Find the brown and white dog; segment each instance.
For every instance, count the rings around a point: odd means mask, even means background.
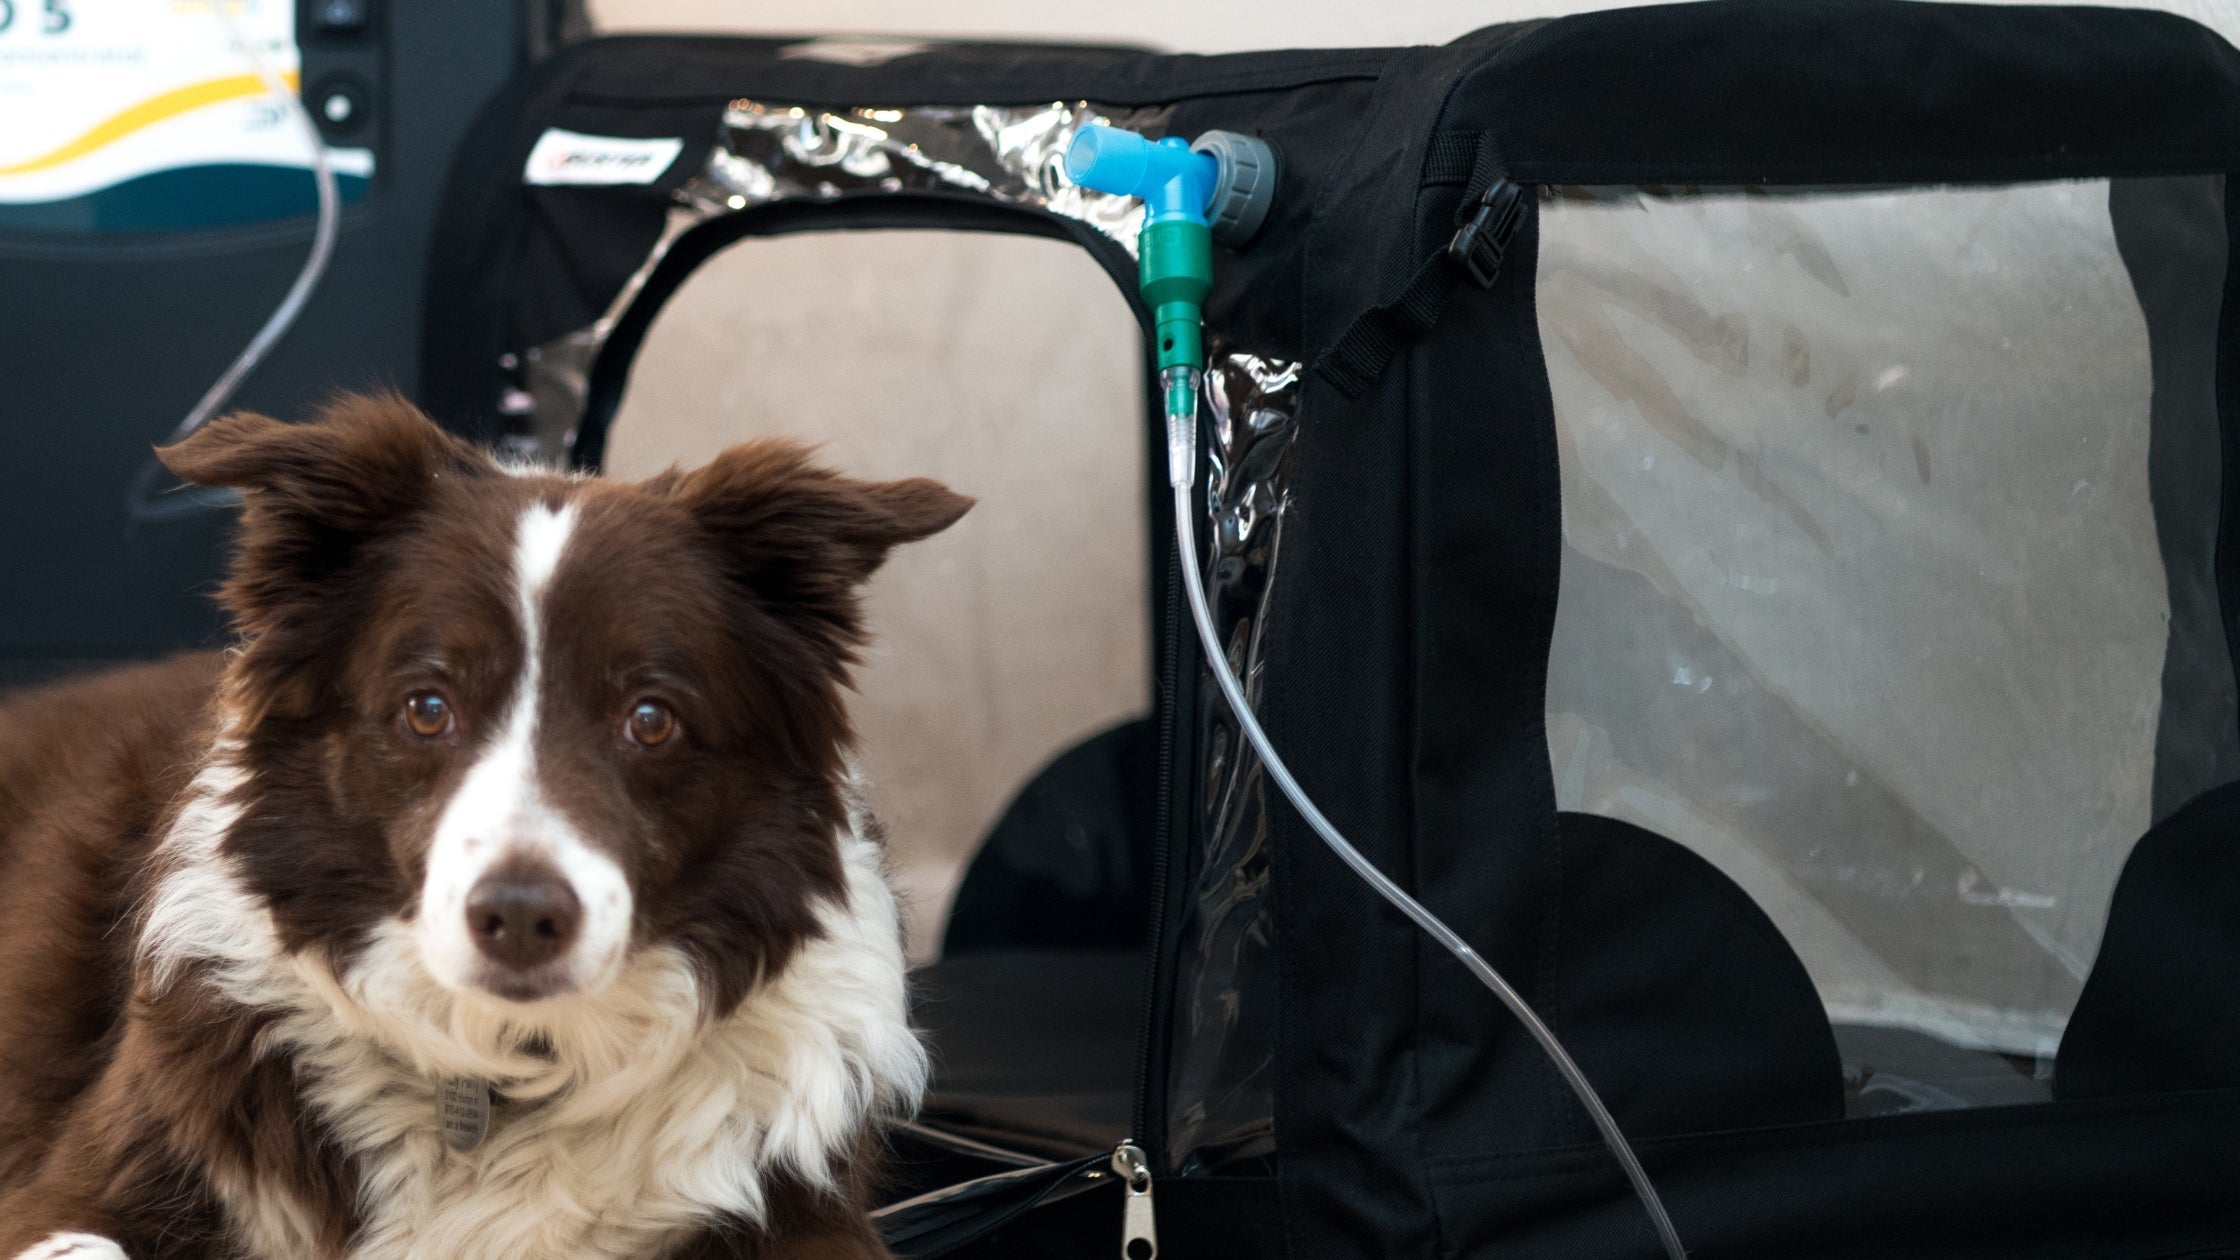
[[[821,469],[785,442],[739,445],[699,470],[624,484],[506,469],[394,398],[345,398],[302,426],[236,414],[161,452],[177,475],[244,494],[240,547],[224,598],[242,638],[232,653],[132,668],[0,705],[0,1257],[500,1258],[884,1257],[865,1203],[881,1122],[916,1104],[927,1062],[908,1022],[896,906],[850,769],[842,692],[862,631],[857,592],[892,547],[947,528],[971,502],[930,481],[861,482]]]

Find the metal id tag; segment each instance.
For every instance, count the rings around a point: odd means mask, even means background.
[[[491,1107],[490,1092],[487,1082],[479,1078],[449,1077],[440,1081],[437,1098],[438,1122],[446,1145],[452,1150],[463,1153],[476,1149],[487,1135]]]

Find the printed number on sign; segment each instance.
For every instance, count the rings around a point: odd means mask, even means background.
[[[46,34],[61,34],[69,30],[73,22],[73,16],[68,7],[68,0],[41,0],[42,19],[41,28]],[[14,26],[17,15],[17,0],[0,0],[0,33],[5,33]]]

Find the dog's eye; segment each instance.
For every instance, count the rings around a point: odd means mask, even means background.
[[[448,701],[439,693],[431,691],[414,692],[406,698],[404,706],[404,720],[408,728],[417,735],[430,738],[442,735],[451,728],[453,717]]]
[[[652,748],[667,744],[674,736],[677,725],[676,715],[666,704],[651,699],[638,701],[630,710],[625,724],[626,734],[632,742],[642,747]]]

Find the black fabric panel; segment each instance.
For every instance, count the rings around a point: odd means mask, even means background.
[[[2125,1260],[2240,1255],[2240,1093],[2172,1095],[2148,1105],[2061,1103],[1925,1114],[1641,1142],[1638,1150],[1694,1260],[1810,1257],[1816,1260]],[[1651,1258],[1660,1254],[1644,1213],[1606,1151],[1598,1146],[1527,1155],[1442,1160],[1436,1171],[1442,1233],[1452,1260],[1527,1257]]]
[[[928,1034],[936,1071],[922,1114],[928,1124],[1009,1149],[1060,1159],[1109,1149],[1128,1136],[1137,1024],[1136,990],[1141,964],[1140,950],[988,950],[941,960],[912,972],[913,1020]]]
[[[1417,198],[1437,130],[1435,124],[1459,75],[1534,26],[1489,28],[1446,48],[1409,48],[1396,54],[1352,127],[1325,140],[1334,157],[1328,174],[1311,182],[1284,174],[1277,199],[1302,198],[1312,206],[1300,257],[1303,348],[1294,358],[1309,359],[1336,341],[1363,309],[1394,297],[1424,257],[1445,245],[1452,223],[1427,236],[1419,229]]]
[[[1151,861],[1150,920],[1143,938],[1145,964],[1138,990],[1140,1017],[1132,1133],[1155,1172],[1174,1168],[1168,1148],[1169,1087],[1173,1078],[1175,1003],[1191,869],[1203,859],[1196,829],[1201,816],[1198,773],[1204,660],[1184,607],[1182,557],[1174,535],[1174,508],[1170,498],[1156,495],[1149,519],[1166,529],[1166,538],[1155,542],[1152,555],[1162,557],[1163,595],[1155,610],[1155,716],[1159,737],[1154,847]],[[1205,512],[1205,490],[1201,487],[1188,506],[1196,520]],[[1146,391],[1145,403],[1156,408],[1158,390]],[[1158,468],[1158,454],[1144,466]],[[1161,428],[1155,420],[1146,432]]]
[[[1118,105],[1152,105],[1220,93],[1259,92],[1350,78],[1374,78],[1394,49],[1352,49],[1172,56],[1122,48],[1059,44],[932,43],[927,50],[871,66],[846,65],[785,53],[802,41],[710,36],[645,35],[600,40],[603,50],[578,81],[577,98],[635,105],[686,102],[719,103],[736,95],[830,107],[1013,104],[1085,99]]]
[[[1709,862],[1673,841],[1617,819],[1569,813],[1560,816],[1563,877],[1553,991],[1542,1011],[1630,1137],[1837,1120],[1845,1111],[1842,1063],[1820,996],[1789,943],[1749,895]],[[1582,1112],[1572,1139],[1596,1140]]]
[[[2236,679],[2240,679],[2240,502],[2240,395],[2240,265],[2232,265],[2240,256],[2240,196],[2233,195],[2231,174],[2227,174],[2224,202],[2228,262],[2217,335],[2216,396],[2222,451],[2218,533],[2215,558],[2216,583],[2226,640]]]
[[[1553,408],[1543,365],[1534,296],[1540,228],[1539,207],[1528,201],[1498,282],[1491,292],[1458,288],[1442,323],[1402,361],[1420,399],[1414,418],[1415,631],[1419,654],[1412,679],[1418,699],[1412,771],[1421,849],[1416,874],[1426,904],[1469,942],[1546,1017],[1557,989],[1565,852],[1560,840],[1545,729],[1546,677],[1560,577],[1561,503]],[[1581,1119],[1563,1083],[1523,1028],[1435,943],[1418,941],[1423,1111],[1430,1151],[1483,1150],[1487,1138],[1518,1148],[1557,1146],[1571,1140]],[[1451,222],[1454,189],[1427,199],[1427,231]]]
[[[506,381],[498,366],[499,355],[520,345],[512,340],[520,284],[545,285],[543,278],[522,279],[522,261],[532,256],[528,198],[519,177],[546,115],[558,109],[573,74],[597,53],[597,43],[565,48],[513,80],[485,107],[463,140],[454,161],[431,242],[423,306],[421,403],[435,416],[484,442],[494,441],[506,431],[497,406]]]
[[[1306,285],[1318,282],[1353,286],[1355,301],[1365,301],[1373,292],[1360,286],[1367,277],[1347,270],[1340,260],[1316,256],[1310,265],[1310,246],[1318,241],[1313,225],[1326,197],[1361,180],[1356,146],[1396,153],[1404,148],[1376,129],[1373,110],[1379,84],[1364,79],[1323,83],[1307,90],[1195,97],[1175,103],[1169,128],[1173,134],[1191,136],[1215,128],[1244,132],[1265,140],[1279,154],[1279,185],[1266,222],[1241,249],[1216,245],[1214,286],[1205,303],[1206,321],[1240,350],[1303,361],[1314,343],[1301,325]],[[1353,218],[1358,233],[1377,237],[1371,245],[1392,248],[1396,234],[1360,232],[1379,221],[1400,224],[1406,201],[1394,199],[1384,181],[1411,191],[1400,172],[1375,176],[1370,187],[1384,189],[1376,208]]]
[[[1270,802],[1269,846],[1278,976],[1275,1127],[1283,1168],[1283,1252],[1297,1260],[1432,1254],[1431,1208],[1414,1131],[1420,1101],[1414,1070],[1416,931],[1341,864],[1288,806]],[[1293,498],[1284,546],[1319,563],[1280,566],[1267,620],[1261,719],[1301,783],[1370,860],[1405,881],[1411,868],[1411,824],[1405,793],[1410,616],[1405,601],[1405,429],[1398,409],[1398,383],[1356,406],[1310,377],[1302,383],[1302,433],[1294,453]]]
[[[1107,730],[1071,748],[1041,769],[1014,797],[974,856],[952,901],[943,944],[944,958],[986,948],[1131,948],[1142,944],[1149,915],[1149,877],[1156,820],[1153,815],[1156,737],[1151,719],[1138,719]]]
[[[528,230],[522,236],[516,283],[509,296],[511,307],[506,339],[510,350],[539,346],[595,321],[649,254],[666,221],[669,208],[665,199],[636,188],[621,196],[610,188],[526,187],[520,190],[527,205]]]
[[[514,119],[528,91],[528,81],[517,79],[485,109],[461,145],[435,225],[425,275],[421,340],[422,372],[417,402],[434,417],[479,442],[493,444],[505,433],[497,407],[500,386],[495,365],[504,350],[503,279],[511,276],[510,260],[518,250],[516,217],[507,212],[512,186],[486,178],[487,170],[511,135]]]
[[[2158,822],[2209,787],[2240,777],[2240,713],[2236,713],[2235,676],[2214,587],[2214,556],[2219,530],[2221,455],[2224,439],[2217,413],[2216,366],[2220,317],[2228,268],[2223,176],[2111,180],[2108,201],[2115,239],[2145,318],[2152,371],[2149,462],[2150,498],[2166,581],[2169,612],[2153,770],[2152,819]]]
[[[2056,1097],[2079,1098],[2240,1086],[2240,784],[2227,784],[2200,796],[2147,833],[2134,849],[2115,888],[2102,947],[2061,1042],[2055,1077]]]
[[[1419,475],[1409,379],[1396,371],[1361,399],[1347,400],[1311,373],[1303,381],[1285,552],[1301,562],[1279,564],[1265,631],[1262,720],[1304,787],[1366,856],[1403,885],[1415,885],[1419,828],[1409,806],[1418,607],[1411,479]],[[1416,1120],[1423,1106],[1416,1070],[1418,933],[1339,862],[1288,806],[1271,802],[1269,825],[1278,976],[1276,1131],[1283,1177],[1283,1253],[1298,1260],[1429,1255],[1437,1248]],[[1394,266],[1403,276],[1425,244],[1416,227],[1415,190],[1427,139],[1452,79],[1474,53],[1451,49],[1409,49],[1395,58],[1322,188],[1288,187],[1312,200],[1303,259],[1300,324],[1310,345],[1336,335]]]
[[[1900,0],[1716,0],[1583,14],[1552,22],[1496,54],[1462,86],[1449,124],[1494,129],[1513,179],[1557,183],[1825,183],[1980,182],[2111,175],[2216,172],[2240,166],[2240,55],[2207,28],[2165,12],[2087,7],[1942,5]]]
[[[521,159],[505,169],[526,209],[518,280],[510,294],[506,325],[507,348],[516,351],[543,344],[587,326],[606,313],[627,280],[645,263],[675,204],[672,193],[702,169],[719,131],[720,110],[669,107],[630,109],[580,106],[571,100],[527,133]],[[548,125],[584,134],[638,138],[683,138],[684,148],[656,182],[645,185],[587,186],[527,186],[518,180],[528,151]]]

